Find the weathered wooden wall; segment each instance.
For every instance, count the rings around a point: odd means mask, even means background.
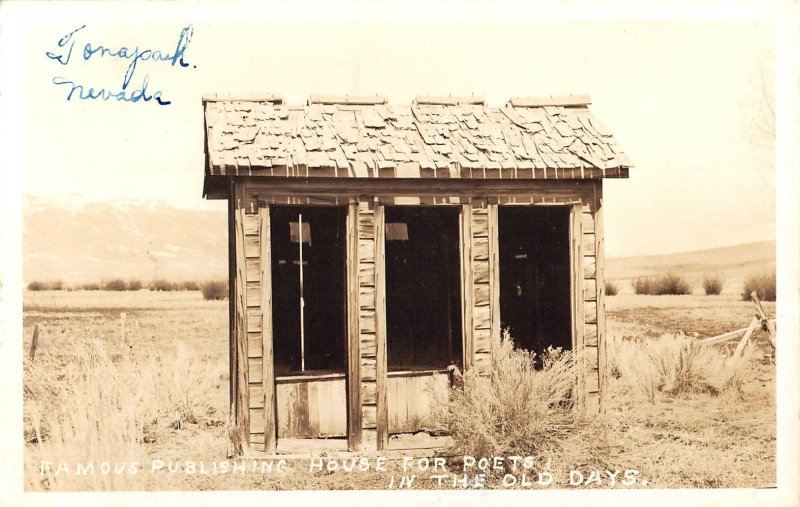
[[[231,326],[231,381],[232,411],[242,451],[274,451],[277,437],[282,432],[276,410],[278,404],[276,390],[273,368],[270,270],[269,203],[348,205],[347,282],[348,300],[358,304],[348,306],[347,434],[352,449],[382,449],[386,445],[391,427],[389,409],[390,389],[386,367],[385,302],[383,271],[383,204],[434,204],[461,206],[460,229],[462,241],[461,271],[463,294],[462,318],[464,366],[485,369],[490,365],[492,346],[499,338],[498,205],[579,205],[580,242],[580,258],[573,264],[580,281],[582,315],[576,316],[582,323],[582,347],[590,372],[584,378],[588,411],[597,411],[606,377],[605,365],[602,209],[602,182],[570,182],[543,187],[540,181],[528,191],[509,191],[496,198],[459,195],[435,197],[419,182],[419,198],[412,202],[406,197],[331,195],[323,187],[303,190],[285,187],[279,196],[262,183],[245,181],[231,187],[230,226]]]
[[[360,449],[375,449],[377,445],[377,377],[378,351],[376,331],[376,268],[375,209],[371,202],[359,202],[357,206],[358,278],[358,317],[360,370],[361,436]]]
[[[282,438],[347,437],[346,386],[344,375],[333,374],[313,377],[294,377],[278,379],[276,383],[277,417],[277,437]]]
[[[434,372],[391,372],[388,377],[388,433],[394,433],[413,432],[423,430],[427,431],[441,429],[436,427],[431,418],[432,410],[436,403],[446,400],[450,386],[450,375],[448,370]]]
[[[248,366],[243,371],[242,385],[247,387],[239,393],[239,405],[247,407],[246,430],[249,435],[249,445],[253,451],[274,451],[276,442],[274,407],[275,403],[274,366],[272,349],[271,298],[270,270],[271,266],[269,208],[258,206],[256,196],[246,191],[244,185],[240,184],[236,186],[235,234],[237,246],[235,279],[236,295],[236,337],[239,353],[239,364]],[[245,429],[244,420],[239,425]]]

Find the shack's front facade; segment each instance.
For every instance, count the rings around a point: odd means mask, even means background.
[[[505,106],[493,109],[477,98],[419,97],[410,105],[389,105],[383,97],[311,97],[305,106],[289,106],[276,96],[226,98],[204,97],[206,166],[204,192],[208,198],[229,199],[231,408],[236,430],[233,443],[245,454],[274,451],[283,438],[343,438],[351,450],[386,450],[392,434],[436,429],[430,419],[431,403],[450,386],[452,367],[487,369],[494,344],[507,328],[517,346],[536,351],[552,346],[580,351],[589,368],[579,390],[588,411],[599,411],[606,378],[604,318],[602,178],[626,178],[630,165],[603,125],[588,110],[588,96],[511,99]]]

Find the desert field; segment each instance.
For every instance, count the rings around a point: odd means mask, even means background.
[[[310,470],[308,461],[289,460],[283,468],[244,473],[210,473],[228,457],[228,301],[204,301],[200,292],[139,292],[76,291],[24,292],[24,350],[25,486],[27,490],[390,489],[389,476],[403,473],[401,461],[389,461],[388,472]],[[575,470],[635,470],[643,480],[630,487],[673,488],[767,487],[775,483],[775,370],[765,332],[758,330],[741,361],[732,366],[728,361],[735,342],[708,350],[708,361],[737,370],[721,388],[671,392],[662,386],[642,388],[640,353],[653,341],[704,338],[747,326],[752,315],[751,305],[733,293],[716,296],[643,296],[623,294],[606,299],[609,345],[615,356],[611,363],[610,394],[606,413],[578,426],[558,444],[559,451],[548,465],[553,472]],[[463,487],[451,483],[437,484],[429,470],[417,471],[414,489]],[[39,334],[34,361],[28,357],[33,331],[38,324]],[[557,474],[552,487],[572,488],[565,473]],[[113,466],[131,466],[139,463],[138,473],[114,473]],[[709,367],[701,353],[689,373]],[[91,473],[77,474],[77,468],[90,462],[97,468]],[[774,315],[775,303],[765,303],[766,312]],[[582,487],[613,487],[607,482]],[[99,471],[105,464],[113,470],[107,474]]]

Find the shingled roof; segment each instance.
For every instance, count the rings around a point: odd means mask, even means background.
[[[312,97],[305,106],[287,106],[277,95],[238,100],[215,97],[204,97],[206,136],[206,177],[238,175],[295,177],[408,178],[582,178],[627,177],[630,164],[610,133],[588,109],[589,98],[585,96],[537,99],[512,99],[502,107],[490,107],[478,98],[420,97],[409,105],[388,104],[384,97]]]

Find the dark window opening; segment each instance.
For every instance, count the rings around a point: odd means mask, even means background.
[[[387,338],[387,362],[390,370],[409,369],[434,369],[460,363],[462,347],[458,210],[454,208],[388,207],[385,214],[385,251]]]
[[[551,346],[568,350],[572,348],[570,289],[571,285],[569,235],[569,209],[557,207],[507,207],[499,207],[500,316],[502,329],[508,329],[516,347],[539,353]]]
[[[346,242],[345,224],[347,210],[337,207],[316,207],[274,206],[270,209],[271,228],[273,335],[274,358],[276,375],[291,373],[306,372],[344,372],[346,361],[346,268],[345,264]],[[302,276],[303,319],[302,334],[303,347],[301,352],[301,324],[300,251],[301,239],[303,251]]]

